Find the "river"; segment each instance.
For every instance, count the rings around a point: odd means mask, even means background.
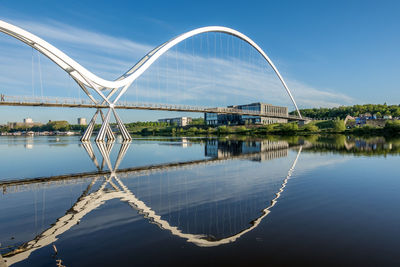
[[[332,136],[241,138],[230,136],[223,138],[168,137],[136,138],[128,144],[118,139],[113,143],[80,142],[78,137],[51,136],[35,137],[0,137],[0,189],[0,253],[7,266],[129,266],[159,265],[281,265],[336,266],[340,265],[375,266],[400,265],[398,250],[400,246],[400,178],[399,171],[400,139],[350,137],[340,135]]]

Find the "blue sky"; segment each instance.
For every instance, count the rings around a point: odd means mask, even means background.
[[[372,103],[400,104],[399,86],[400,56],[399,51],[400,1],[143,1],[97,1],[94,5],[93,1],[0,1],[0,18],[30,31],[55,45],[91,71],[106,79],[114,79],[124,72],[153,47],[177,35],[198,27],[216,25],[231,27],[249,36],[265,50],[287,81],[300,107],[329,106]],[[209,102],[222,105],[258,99],[250,97],[267,91],[261,100],[275,104],[291,105],[282,88],[276,91],[277,81],[260,72],[260,64],[254,55],[249,56],[248,65],[242,65],[248,75],[240,78],[242,84],[236,88],[238,93],[236,99],[227,97],[231,84],[222,85],[220,81],[232,80],[238,70],[234,59],[226,62],[222,52],[222,60],[218,61],[199,52],[196,58],[196,71],[201,70],[205,72],[209,63],[225,71],[209,77],[214,86],[221,86],[220,94],[215,99],[225,99],[219,103]],[[137,99],[152,102],[158,101],[151,96],[156,95],[160,102],[170,101],[174,93],[182,97],[174,102],[205,105],[209,92],[204,89],[196,98],[196,89],[206,86],[191,79],[195,70],[186,69],[186,77],[182,78],[182,67],[175,74],[165,71],[174,58],[172,53],[138,82],[139,88],[131,88],[125,100],[133,101]],[[0,92],[10,95],[32,95],[32,56],[34,56],[34,90],[36,95],[40,94],[38,72],[38,57],[27,47],[2,34],[0,38]],[[90,117],[92,110],[74,110],[2,107],[0,111],[0,123],[11,121],[21,121],[23,117],[32,117],[37,121],[64,119],[74,122],[78,116]],[[52,63],[41,57],[44,95],[83,98],[65,74]],[[124,121],[150,120],[178,114],[155,112],[123,111],[120,115]],[[181,66],[190,65],[195,59],[184,59],[187,47],[180,46]],[[172,88],[183,86],[188,88],[177,93]],[[262,88],[262,84],[268,84],[267,89]],[[175,76],[176,84],[170,85]],[[204,43],[204,38],[195,41]],[[159,83],[153,84],[156,76]],[[255,62],[257,67],[249,66]]]

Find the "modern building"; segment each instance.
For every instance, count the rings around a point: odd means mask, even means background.
[[[165,122],[171,124],[175,124],[180,127],[188,125],[192,122],[192,118],[190,117],[178,117],[176,118],[170,118],[160,119],[157,121],[161,122]]]
[[[77,121],[78,125],[87,125],[87,123],[86,118],[78,118]]]
[[[205,113],[205,123],[208,125],[232,125],[255,124],[261,124],[284,123],[288,123],[287,119],[270,117],[233,114],[211,113]],[[275,106],[270,104],[258,102],[244,105],[240,105],[228,106],[228,108],[237,109],[245,111],[253,111],[267,114],[284,116],[288,116],[288,108],[281,106]]]

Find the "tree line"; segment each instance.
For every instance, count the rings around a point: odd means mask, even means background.
[[[376,115],[377,118],[381,118],[384,116],[400,117],[400,105],[389,105],[385,104],[369,104],[348,106],[344,106],[329,108],[324,108],[300,109],[301,115],[306,117],[319,119],[328,118],[337,118],[344,119],[348,115],[355,117],[357,117],[366,113],[370,113],[372,115]],[[296,115],[295,111],[289,113],[292,115]]]
[[[87,127],[83,125],[72,125],[68,123],[69,122],[62,120],[64,121],[51,121],[46,124],[40,125],[30,126],[24,125],[20,125],[13,128],[9,128],[8,126],[4,126],[0,127],[0,132],[8,132],[27,131],[41,132],[46,131],[61,131],[63,132],[72,130],[75,131],[82,131]]]

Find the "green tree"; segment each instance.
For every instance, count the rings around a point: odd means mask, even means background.
[[[298,125],[295,121],[294,123],[286,123],[281,125],[281,130],[284,132],[293,132],[298,130]]]
[[[400,121],[398,120],[392,120],[394,121],[389,120],[387,121],[386,121],[384,129],[389,132],[394,133],[400,133]]]
[[[341,132],[345,131],[346,127],[343,120],[335,120],[333,123],[333,130],[336,132]]]
[[[204,125],[205,123],[204,118],[200,118],[202,117],[198,118],[193,118],[191,123],[189,124],[192,125]]]
[[[310,132],[315,132],[319,131],[319,129],[316,125],[312,123],[309,123],[304,126],[304,130]]]
[[[52,121],[48,123],[47,122],[48,129],[52,131],[68,131],[70,127],[69,128],[69,123],[66,121]]]
[[[219,126],[218,129],[218,133],[229,133],[230,131],[230,130],[227,126],[223,125],[224,126]]]
[[[188,130],[189,133],[194,133],[198,131],[199,130],[195,127],[190,127]]]

